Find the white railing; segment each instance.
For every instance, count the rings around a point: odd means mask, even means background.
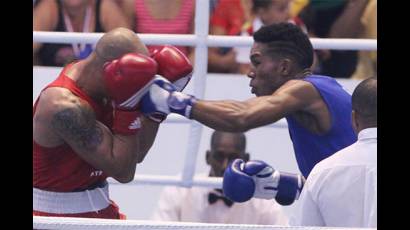
[[[198,46],[204,44],[208,47],[227,47],[250,46],[253,44],[253,38],[250,36],[224,36],[208,35],[202,40],[196,35],[161,34],[137,34],[146,45],[167,44],[189,46]],[[33,31],[33,41],[41,43],[65,43],[69,44],[74,43],[86,43],[95,44],[104,33],[89,33],[67,32],[47,32]],[[311,38],[312,45],[316,49],[352,50],[377,50],[377,40],[373,39],[335,39],[315,38]]]
[[[49,229],[70,230],[77,229],[98,230],[129,229],[162,230],[166,229],[173,230],[181,230],[179,229],[188,230],[222,229],[249,230],[255,229],[256,230],[366,230],[375,229],[373,228],[345,228],[337,227],[339,228],[325,227],[309,227],[289,226],[267,225],[257,225],[235,224],[212,224],[206,223],[172,222],[145,221],[137,220],[116,220],[108,219],[86,218],[51,217],[47,217],[33,216],[33,229]]]
[[[136,174],[134,180],[126,185],[165,185],[182,186],[186,186],[187,182],[183,180],[183,177],[177,176],[150,175]],[[222,188],[222,178],[197,176],[193,176],[193,178],[189,180],[191,186],[196,186],[214,188]],[[110,178],[107,180],[112,184],[120,184],[120,183]]]
[[[195,58],[193,78],[193,89],[194,95],[198,95],[199,98],[204,98],[206,83],[206,79],[208,60],[207,62],[208,52],[208,46],[205,44],[209,29],[208,23],[202,23],[209,21],[209,10],[203,10],[205,9],[209,9],[209,1],[197,1],[197,2],[195,11],[195,34],[197,41],[195,49]],[[189,137],[182,175],[182,186],[187,187],[192,186],[196,166],[196,162],[203,126],[196,121],[192,121],[189,133]]]

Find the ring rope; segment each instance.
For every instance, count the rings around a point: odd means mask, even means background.
[[[77,43],[86,43],[95,44],[104,33],[91,33],[69,32],[55,32],[33,31],[33,42],[52,43],[62,43],[66,44]],[[317,38],[310,38],[314,49],[354,50],[377,50],[377,39],[339,39]],[[202,40],[195,35],[167,34],[137,34],[146,45],[156,45],[165,44],[189,46],[196,46],[202,44]],[[225,36],[207,35],[205,41],[206,46],[211,47],[225,47],[248,46],[252,46],[253,42],[253,38],[250,36]]]
[[[148,229],[152,230],[157,229],[163,230],[164,229],[178,229],[191,230],[220,229],[251,230],[253,229],[258,230],[359,230],[372,229],[370,228],[347,228],[325,227],[312,227],[290,226],[266,225],[256,225],[234,224],[212,224],[200,223],[178,222],[161,222],[153,221],[131,220],[115,220],[109,219],[87,218],[50,217],[33,216],[33,228],[40,229],[52,229],[71,230],[75,229],[92,230],[134,229]]]

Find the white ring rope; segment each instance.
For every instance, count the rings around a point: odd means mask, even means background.
[[[189,184],[182,176],[172,176],[154,175],[150,175],[136,174],[133,181],[126,184],[127,186],[130,185],[167,185],[182,186],[186,187],[189,186],[193,186],[213,188],[222,188],[222,177],[217,177],[193,176],[193,179],[189,180]],[[108,182],[111,184],[122,184],[111,178],[108,178]]]
[[[90,33],[68,32],[53,32],[33,31],[33,42],[46,43],[62,43],[66,44],[77,43],[86,43],[95,44],[104,33]],[[377,50],[377,39],[337,39],[315,38],[311,38],[312,45],[316,49],[352,50]],[[146,45],[172,44],[173,45],[196,46],[202,43],[196,35],[162,34],[137,34]],[[247,46],[251,46],[253,43],[253,38],[250,36],[220,36],[211,35],[206,36],[205,43],[207,47],[226,47]]]
[[[167,123],[186,124],[188,124],[192,122],[192,120],[190,120],[182,116],[175,114],[170,114],[164,122]],[[276,122],[271,124],[266,125],[263,127],[285,128],[289,127],[288,126],[286,121],[287,120],[283,118]]]
[[[310,227],[288,226],[266,225],[255,225],[233,224],[214,224],[200,223],[178,222],[160,222],[152,221],[130,220],[116,220],[108,219],[86,218],[51,217],[45,217],[33,216],[33,228],[40,229],[49,229],[70,230],[74,229],[91,230],[135,229],[148,229],[152,230],[157,229],[181,229],[186,230],[223,229],[248,230],[252,229],[263,230],[358,230],[373,229],[371,228],[347,228],[325,227]]]

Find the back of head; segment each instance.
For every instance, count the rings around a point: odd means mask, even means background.
[[[233,140],[230,142],[234,143],[236,149],[242,152],[245,152],[246,146],[246,137],[244,133],[235,133],[219,131],[214,131],[211,137],[211,148],[213,149],[217,147],[223,140],[224,139],[228,139]]]
[[[95,51],[96,53],[96,59],[100,62],[104,63],[104,62],[113,60],[118,58],[127,53],[135,52],[143,54],[148,56],[148,50],[136,34],[132,31],[128,29],[124,28],[116,28],[104,34],[97,43]]]
[[[313,63],[313,47],[310,41],[308,36],[297,26],[291,23],[275,23],[270,25],[261,27],[260,29],[253,34],[254,41],[260,43],[266,44],[267,48],[265,52],[266,55],[274,57],[284,57],[289,58],[293,60],[298,64],[301,69],[306,69],[311,67]]]
[[[362,81],[355,89],[352,95],[352,108],[355,112],[358,117],[365,127],[377,127],[377,78],[373,77]]]

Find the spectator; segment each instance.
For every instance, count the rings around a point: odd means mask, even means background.
[[[332,38],[357,38],[362,29],[360,19],[369,0],[335,0],[329,1],[311,0],[308,6],[301,12],[300,16],[306,24],[311,37]],[[357,62],[357,51],[321,50],[316,53],[318,53],[319,65],[314,71],[314,73],[332,76],[336,78],[350,78],[356,68]]]
[[[252,10],[252,0],[219,0],[210,19],[210,25],[209,32],[213,35],[230,35],[235,36],[240,35],[243,29],[244,25],[251,25],[253,17],[251,10]],[[239,73],[239,64],[236,60],[236,55],[233,49],[229,48],[223,48],[211,47],[208,52],[208,71],[211,72],[234,73]]]
[[[242,32],[242,35],[249,36],[253,34],[253,32],[257,30],[264,25],[270,25],[274,23],[289,22],[298,25],[303,31],[307,32],[306,28],[302,21],[296,16],[291,18],[291,13],[292,0],[252,0],[252,12],[254,16],[252,23],[247,30]],[[247,74],[250,70],[250,61],[249,57],[251,49],[251,47],[235,47],[236,56],[236,60],[240,63],[240,74]]]
[[[138,33],[169,34],[192,34],[194,31],[194,26],[195,0],[125,0],[119,3],[126,16],[128,21],[132,26],[133,30]],[[192,62],[194,59],[194,50],[189,47],[176,47],[188,56]],[[157,46],[148,46],[149,49],[153,49]]]
[[[291,2],[291,6],[290,13],[292,18],[298,16],[301,11],[308,5],[309,1],[310,0],[292,0]]]
[[[377,75],[377,51],[359,51],[358,62],[355,72],[352,77],[354,79],[364,79],[368,77],[375,76]],[[363,25],[363,29],[358,38],[369,39],[377,39],[377,0],[370,0],[367,5],[365,10],[361,18],[361,22]]]
[[[42,0],[37,2],[33,10],[33,31],[47,31],[70,32],[103,32],[111,30],[118,27],[130,27],[123,16],[120,9],[113,1],[109,0]],[[90,54],[94,47],[90,44],[47,44],[33,43],[33,64],[39,64],[49,66],[62,66],[76,59],[83,59]]]
[[[214,13],[211,18],[210,33],[216,35],[235,35],[250,36],[262,26],[283,22],[291,22],[296,24],[305,30],[304,25],[300,19],[296,17],[291,17],[292,0],[261,0],[243,1],[221,0]],[[250,47],[236,47],[232,49],[226,49],[210,48],[209,53],[209,72],[222,72],[248,74],[250,67],[249,53],[250,55]]]
[[[245,203],[234,203],[223,196],[221,189],[213,189],[195,187],[190,189],[173,187],[166,187],[161,195],[158,207],[154,214],[153,219],[163,221],[178,221],[197,222],[218,223],[241,224],[257,224],[286,225],[288,221],[281,208],[275,201],[270,201],[258,199],[252,199]],[[206,152],[206,162],[211,168],[209,174],[212,177],[222,177],[227,166],[230,161],[236,158],[240,158],[246,161],[249,159],[249,154],[245,152],[246,146],[246,136],[242,133],[231,133],[216,131],[212,134],[211,143],[211,149]]]

